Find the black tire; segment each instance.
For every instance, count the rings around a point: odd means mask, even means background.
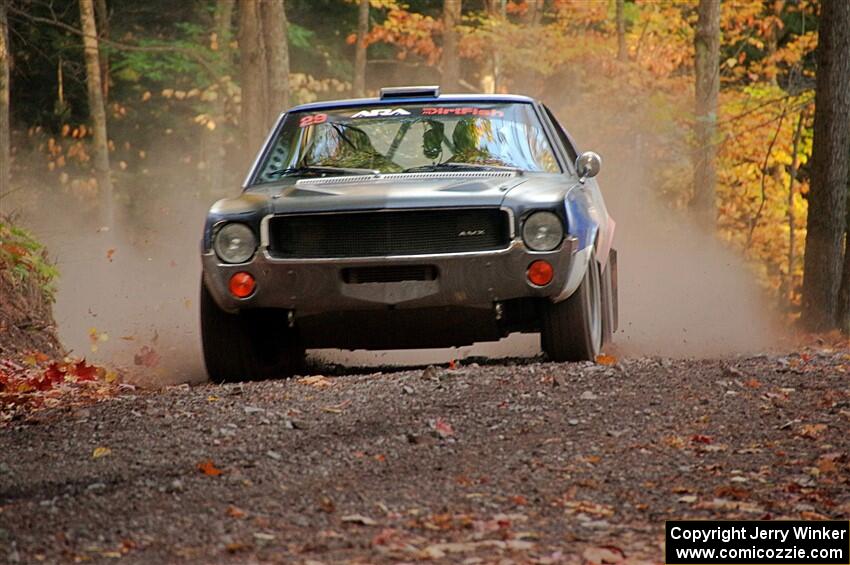
[[[602,298],[601,277],[595,256],[592,252],[585,275],[577,290],[567,299],[559,303],[548,303],[544,305],[542,320],[541,345],[550,360],[558,362],[573,361],[593,361],[600,352],[603,339]]]
[[[207,372],[210,380],[217,382],[234,382],[279,377],[288,377],[303,371],[304,363],[304,350],[299,341],[297,332],[289,328],[285,313],[269,309],[246,310],[237,314],[231,314],[220,309],[202,281],[200,302],[202,346]]]
[[[618,328],[618,300],[617,277],[617,251],[614,249],[610,249],[608,260],[606,267],[602,272],[601,278],[602,296],[603,326],[603,346],[613,342],[613,337]]]

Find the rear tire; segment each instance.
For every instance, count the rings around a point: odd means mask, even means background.
[[[200,302],[202,345],[207,372],[210,380],[217,382],[234,382],[279,377],[288,377],[304,370],[304,351],[296,331],[288,327],[286,318],[281,311],[266,309],[246,310],[236,314],[231,314],[220,309],[205,285],[202,281]]]
[[[602,299],[601,277],[595,255],[592,251],[585,275],[577,290],[567,299],[559,303],[547,303],[544,307],[542,319],[541,344],[543,350],[552,361],[560,362],[569,361],[593,361],[600,352],[603,338]]]

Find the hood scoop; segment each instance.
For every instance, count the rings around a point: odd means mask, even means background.
[[[308,179],[301,179],[296,182],[296,186],[321,186],[360,183],[371,180],[395,181],[437,179],[465,179],[488,178],[509,178],[516,177],[518,173],[511,171],[436,171],[432,172],[400,173],[393,173],[374,175],[353,175]]]

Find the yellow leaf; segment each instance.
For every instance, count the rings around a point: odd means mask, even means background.
[[[92,457],[93,459],[97,459],[111,454],[111,449],[107,447],[98,447],[93,450]]]

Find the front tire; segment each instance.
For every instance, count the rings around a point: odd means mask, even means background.
[[[585,274],[577,290],[567,299],[559,303],[547,303],[544,307],[542,319],[541,344],[543,350],[551,360],[556,362],[575,361],[594,361],[600,352],[603,339],[602,298],[601,277],[595,255],[592,251]]]
[[[233,315],[221,310],[212,297],[206,286],[202,281],[200,304],[202,345],[207,372],[210,380],[217,382],[235,382],[277,377],[289,377],[303,370],[304,352],[296,331],[289,328],[285,316],[279,311],[265,309],[247,310]]]

